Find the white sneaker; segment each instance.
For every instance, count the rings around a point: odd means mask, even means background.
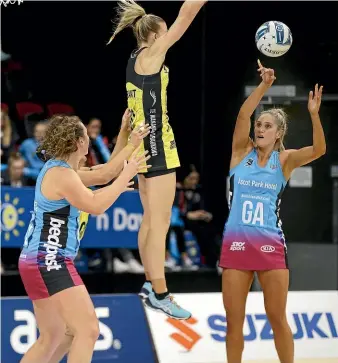
[[[113,260],[113,264],[114,272],[117,273],[124,273],[129,272],[130,269],[129,268],[128,264],[127,264],[123,262],[117,258],[114,258]]]
[[[131,273],[140,274],[144,274],[144,267],[135,259],[130,259],[127,263],[129,267],[129,269]]]
[[[196,264],[195,266],[191,259],[187,256],[186,256],[182,258],[182,264],[183,268],[187,270],[194,271],[198,270],[199,268]]]

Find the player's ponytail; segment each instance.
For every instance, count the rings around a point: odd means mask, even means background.
[[[142,42],[147,42],[150,32],[156,32],[160,29],[159,23],[164,21],[163,19],[155,15],[151,14],[146,14],[145,10],[133,0],[123,0],[119,1],[117,9],[117,15],[114,21],[115,27],[113,34],[109,40],[108,44],[110,44],[117,34],[127,27],[131,27],[139,45]]]
[[[116,18],[114,22],[115,24],[115,28],[113,34],[109,40],[108,44],[114,39],[116,35],[124,29],[131,26],[135,25],[142,17],[146,15],[145,10],[133,0],[124,0],[118,2],[118,6],[116,10],[117,14]]]

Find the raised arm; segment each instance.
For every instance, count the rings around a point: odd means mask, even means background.
[[[250,119],[265,93],[268,89],[273,83],[276,78],[274,75],[274,69],[268,69],[263,67],[259,60],[258,61],[259,71],[262,78],[262,82],[258,86],[250,95],[243,104],[238,114],[235,126],[233,137],[232,149],[233,153],[240,152],[238,153],[245,152],[251,141],[249,137],[250,133],[251,123]]]
[[[100,189],[99,193],[94,192],[84,186],[78,174],[71,169],[65,168],[61,168],[55,172],[59,173],[58,178],[58,182],[55,187],[57,193],[61,198],[65,198],[69,203],[80,210],[91,214],[98,215],[103,213],[114,203],[121,193],[128,189],[128,187],[131,183],[129,182],[138,172],[142,164],[147,158],[143,155],[137,157],[137,149],[130,160],[128,164],[125,161],[125,166],[119,177],[110,185]]]
[[[293,170],[298,167],[305,165],[318,158],[325,154],[326,150],[326,144],[324,131],[321,122],[319,114],[320,109],[323,86],[318,89],[318,84],[316,84],[314,92],[310,91],[309,95],[308,104],[308,110],[310,114],[311,119],[313,128],[313,145],[296,150],[286,150],[287,156],[284,166],[285,172],[285,176],[288,178]]]
[[[127,145],[129,136],[131,131],[130,123],[131,113],[128,108],[126,109],[122,118],[122,121],[120,131],[118,135],[116,144],[110,158],[112,159],[113,158]]]
[[[175,21],[171,27],[169,28],[168,32],[156,40],[150,49],[151,54],[165,54],[171,46],[175,43],[181,38],[188,28],[200,10],[207,1],[192,1],[186,0],[183,4]]]

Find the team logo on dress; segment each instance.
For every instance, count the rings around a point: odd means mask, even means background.
[[[153,99],[153,103],[152,106],[153,108],[156,103],[156,95],[154,90],[152,88],[150,91],[150,95]]]
[[[250,167],[253,163],[254,160],[251,158],[250,158],[246,161],[245,165],[246,167]]]
[[[230,247],[230,251],[245,251],[245,242],[234,242],[236,241],[232,242],[231,246]]]
[[[261,248],[260,248],[262,252],[269,253],[273,252],[275,251],[275,247],[270,245],[263,245],[265,246],[261,246]]]
[[[273,170],[277,169],[277,165],[273,164],[275,165],[272,165],[270,166],[272,170]]]

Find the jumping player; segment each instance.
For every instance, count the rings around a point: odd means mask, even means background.
[[[227,320],[226,346],[228,363],[240,363],[244,346],[243,329],[246,300],[256,270],[264,295],[265,309],[273,331],[276,349],[281,363],[294,363],[294,350],[293,337],[286,316],[286,305],[289,282],[289,275],[286,244],[279,216],[279,212],[282,194],[293,170],[314,160],[325,154],[326,150],[325,138],[319,115],[322,92],[322,87],[315,86],[314,92],[309,92],[308,107],[313,127],[313,145],[296,150],[285,150],[283,142],[287,129],[286,114],[280,109],[270,109],[262,112],[254,124],[254,140],[250,139],[249,135],[251,126],[250,118],[265,93],[275,80],[274,70],[264,68],[258,60],[259,70],[262,81],[244,103],[239,111],[233,136],[232,155],[230,167],[229,216],[225,226],[220,264],[223,269],[222,278],[223,299]]]
[[[92,302],[86,289],[74,266],[73,261],[78,251],[80,240],[79,231],[81,227],[80,211],[96,215],[100,214],[107,210],[122,193],[130,188],[130,181],[141,169],[148,158],[144,153],[139,156],[139,148],[135,150],[133,145],[130,147],[134,152],[115,181],[111,185],[93,192],[85,186],[95,185],[103,168],[95,171],[78,171],[79,163],[88,152],[89,139],[86,128],[77,116],[57,116],[51,118],[45,137],[39,149],[45,155],[47,160],[38,177],[35,192],[34,211],[26,235],[19,261],[19,271],[28,296],[33,302],[34,311],[40,334],[38,339],[22,358],[21,363],[57,363],[68,350],[66,335],[71,343],[68,358],[69,363],[90,363],[94,347],[99,334],[98,322]],[[146,126],[143,130],[137,129],[133,131],[139,143],[149,132]]]
[[[138,238],[139,249],[142,262],[145,269],[146,281],[140,293],[145,299],[145,304],[151,308],[163,312],[172,318],[181,319],[189,319],[191,313],[175,304],[173,297],[168,293],[165,276],[165,244],[176,187],[176,170],[180,164],[173,131],[168,121],[167,108],[167,89],[169,78],[169,69],[164,64],[167,51],[182,37],[206,1],[184,1],[176,20],[168,30],[166,23],[161,17],[151,14],[147,14],[143,8],[132,0],[126,0],[119,3],[116,27],[110,41],[120,32],[128,26],[132,29],[138,45],[138,49],[132,52],[128,62],[126,74],[126,85],[128,100],[128,106],[132,113],[131,128],[138,127],[143,120],[151,126],[151,134],[144,140],[143,147],[150,151],[152,167],[148,171],[144,168],[138,176],[140,195],[144,212]]]

